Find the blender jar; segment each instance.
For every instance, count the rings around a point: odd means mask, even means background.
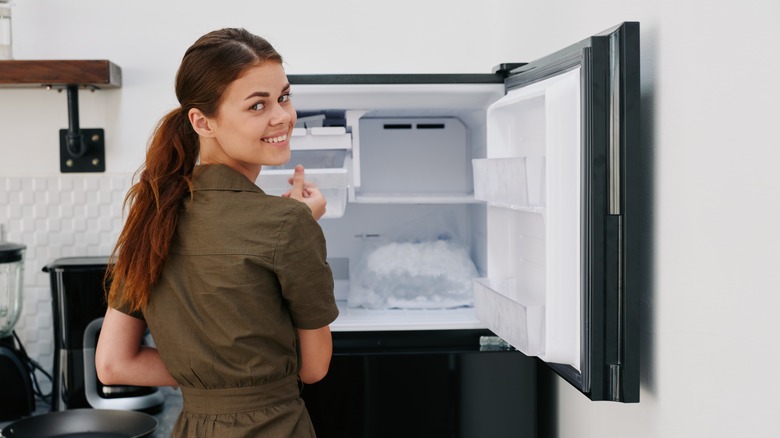
[[[23,271],[23,257],[26,246],[7,242],[0,242],[0,338],[11,335],[13,328],[20,316],[22,305]]]

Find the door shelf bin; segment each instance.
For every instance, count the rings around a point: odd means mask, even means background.
[[[545,203],[545,157],[518,157],[516,158],[496,158],[476,159],[472,160],[474,179],[474,199],[485,201],[493,205],[516,209],[532,209],[543,208]]]
[[[529,356],[543,356],[545,341],[545,306],[540,303],[522,303],[508,297],[516,294],[514,290],[516,282],[511,279],[496,281],[485,278],[478,278],[474,280],[475,310],[478,318],[486,323],[493,332],[503,333],[502,337],[514,347]]]

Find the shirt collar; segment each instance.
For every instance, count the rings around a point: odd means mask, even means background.
[[[204,165],[196,165],[193,174],[193,179],[194,191],[217,190],[258,192],[263,193],[261,189],[254,183],[248,180],[245,176],[226,165],[218,164],[208,164]]]

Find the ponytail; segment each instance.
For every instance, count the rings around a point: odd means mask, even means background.
[[[181,206],[186,195],[192,193],[192,174],[198,157],[199,147],[198,137],[192,128],[184,109],[180,108],[169,112],[160,122],[155,131],[147,151],[145,165],[136,174],[138,181],[129,189],[124,202],[124,209],[129,209],[125,224],[112,253],[106,277],[112,283],[108,292],[108,305],[132,312],[141,311],[147,303],[150,291],[158,279],[174,236]]]
[[[108,305],[130,312],[141,311],[147,304],[152,287],[156,284],[173,240],[181,207],[186,195],[192,193],[192,175],[199,152],[199,138],[189,122],[187,113],[190,108],[196,108],[209,117],[216,116],[221,98],[228,86],[249,68],[268,60],[282,62],[281,56],[266,40],[243,29],[221,29],[204,34],[187,50],[177,73],[175,91],[180,108],[169,113],[160,121],[150,142],[145,164],[135,176],[140,176],[125,198],[124,207],[129,210],[124,227],[114,248],[106,275],[106,284],[111,283],[108,293]]]

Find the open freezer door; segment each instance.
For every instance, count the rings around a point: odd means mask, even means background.
[[[626,180],[632,176],[625,157],[637,146],[639,121],[639,23],[628,22],[512,71],[506,81],[506,95],[489,107],[487,114],[487,158],[473,160],[475,197],[487,202],[487,275],[474,283],[476,315],[494,332],[526,355],[537,356],[549,364],[555,371],[591,399],[637,403],[639,398],[638,305],[637,292],[626,288],[627,248]]]

